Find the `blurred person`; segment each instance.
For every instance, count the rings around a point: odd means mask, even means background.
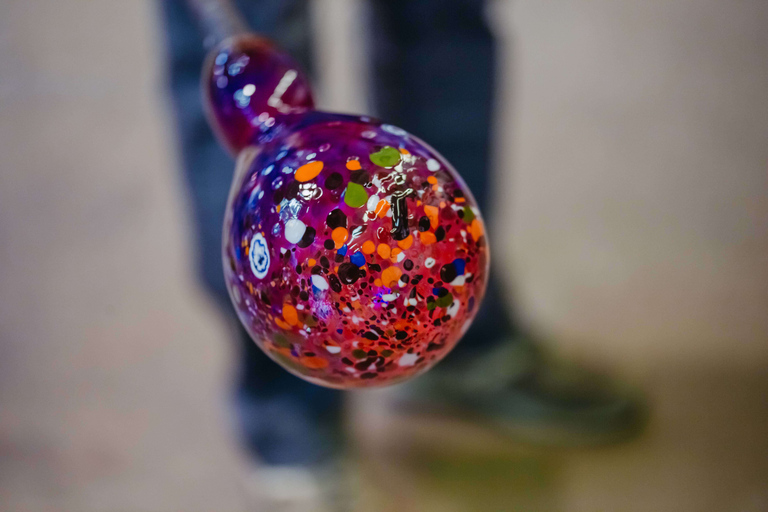
[[[368,23],[371,82],[375,115],[429,141],[461,174],[486,213],[491,190],[490,147],[496,65],[496,42],[484,18],[484,0],[371,0]],[[638,427],[641,416],[637,403],[615,391],[597,377],[545,356],[532,336],[522,333],[511,319],[507,300],[498,280],[491,280],[478,316],[463,339],[441,365],[400,390],[396,404],[405,411],[439,410],[451,415],[458,412],[511,433],[519,440],[550,444],[600,444],[623,439]],[[344,510],[348,505],[340,494],[340,463],[344,448],[341,424],[342,392],[312,385],[286,372],[263,353],[238,323],[239,364],[233,400],[240,437],[256,463],[250,487],[263,507],[272,505],[275,510]],[[226,312],[233,313],[222,272],[221,245],[223,218],[234,164],[208,127],[201,100],[200,75],[206,51],[193,15],[184,0],[162,0],[170,62],[170,86],[174,104],[184,171],[192,198],[202,281]],[[308,0],[240,0],[235,2],[252,30],[273,40],[302,65],[310,76],[314,73]]]

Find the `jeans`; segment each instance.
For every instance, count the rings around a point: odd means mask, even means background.
[[[376,115],[419,136],[443,154],[459,170],[483,209],[487,206],[489,193],[489,147],[495,65],[495,41],[483,18],[483,0],[374,0],[371,4],[369,24],[371,81]],[[201,35],[184,0],[161,0],[169,58],[170,93],[173,101],[182,162],[193,209],[197,248],[197,263],[202,282],[228,313],[233,314],[223,279],[220,249],[224,210],[235,163],[216,142],[203,114],[199,84],[205,52]],[[234,401],[237,422],[244,444],[254,456],[266,464],[303,465],[325,462],[340,449],[342,393],[310,384],[287,373],[260,351],[241,327],[238,342],[240,354]],[[236,2],[253,30],[274,40],[312,75],[311,31],[306,0],[240,0]],[[493,279],[473,325],[449,358],[461,357],[512,336],[514,328]]]

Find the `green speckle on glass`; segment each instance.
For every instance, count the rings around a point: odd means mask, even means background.
[[[381,352],[381,356],[385,357],[389,357],[390,356],[394,353],[392,350],[386,349]]]
[[[352,351],[352,356],[358,359],[365,359],[367,356],[367,352],[363,350],[360,349],[356,349]]]
[[[463,210],[463,221],[468,224],[470,224],[475,218],[475,216],[473,212],[469,206],[465,206]]]
[[[278,333],[276,334],[275,334],[273,339],[275,344],[280,347],[282,348],[286,348],[290,347],[290,344],[287,339],[283,334]]]
[[[380,150],[369,155],[371,161],[376,165],[387,168],[395,166],[400,160],[401,154],[396,148],[389,146],[385,146]]]
[[[427,307],[428,311],[431,311],[435,309],[437,305],[438,304],[434,301],[430,301],[432,302],[427,302]]]
[[[363,186],[356,183],[350,182],[347,186],[344,197],[345,203],[351,207],[356,208],[365,205],[368,199],[368,194]]]
[[[446,308],[450,306],[451,305],[453,301],[453,297],[451,293],[450,293],[438,298],[436,302],[437,306],[438,306],[442,308]]]
[[[288,368],[305,375],[311,372],[310,370],[293,359],[279,352],[271,352],[272,356],[281,364]]]

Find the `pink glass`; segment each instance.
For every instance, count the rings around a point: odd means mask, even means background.
[[[307,79],[294,61],[263,38],[244,33],[221,42],[210,54],[202,79],[209,118],[223,144],[239,157],[228,203],[223,236],[223,257],[226,282],[238,316],[259,347],[291,373],[316,384],[338,388],[366,387],[392,384],[424,372],[446,355],[468,328],[483,297],[488,273],[489,252],[482,218],[474,198],[455,169],[431,147],[400,128],[369,118],[316,111]]]

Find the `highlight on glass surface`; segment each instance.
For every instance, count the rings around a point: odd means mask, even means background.
[[[338,388],[370,387],[396,383],[428,370],[453,348],[471,323],[484,294],[488,273],[489,253],[484,226],[478,206],[459,174],[430,146],[404,130],[365,116],[351,116],[316,111],[307,79],[292,58],[261,37],[246,32],[230,9],[221,10],[222,2],[193,1],[211,39],[216,41],[203,72],[203,90],[209,119],[221,141],[238,159],[226,212],[223,239],[223,261],[227,287],[240,320],[259,347],[290,372],[316,384]]]

